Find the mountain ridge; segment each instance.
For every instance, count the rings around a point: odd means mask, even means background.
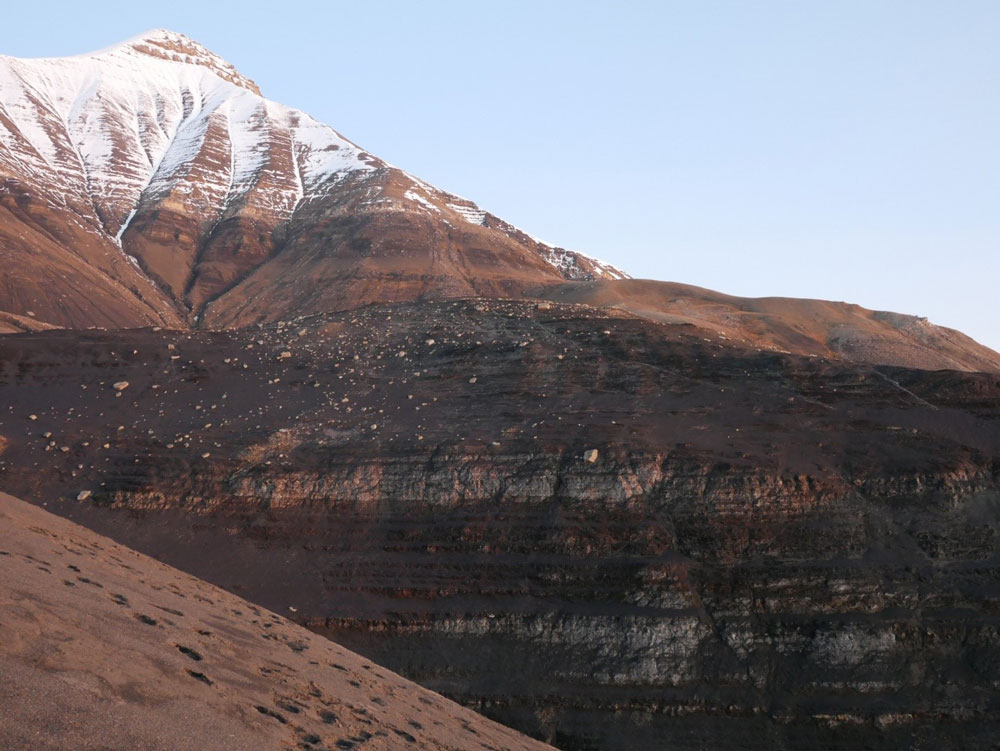
[[[568,302],[622,310],[660,323],[691,324],[720,339],[763,350],[929,370],[954,370],[1000,372],[1000,355],[957,330],[933,324],[925,317],[868,309],[854,303],[775,296],[739,297],[687,284],[638,279],[614,281],[598,281],[556,285],[533,291],[537,296],[555,302]]]

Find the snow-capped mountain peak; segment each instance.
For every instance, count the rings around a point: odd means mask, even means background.
[[[22,59],[0,55],[0,207],[17,194],[31,199],[35,215],[18,208],[19,216],[46,216],[45,241],[77,257],[89,246],[88,264],[100,257],[101,271],[146,301],[165,294],[183,318],[191,318],[208,303],[307,237],[329,256],[345,242],[415,264],[445,264],[448,270],[421,271],[418,287],[428,284],[452,295],[485,289],[484,277],[508,279],[490,283],[490,289],[513,289],[554,276],[565,279],[614,278],[605,267],[570,251],[557,253],[467,200],[430,186],[378,159],[307,114],[262,97],[256,84],[219,56],[183,34],[156,28],[101,51],[68,57]],[[333,239],[330,233],[371,221],[374,216],[407,228],[406,252],[349,238]],[[72,227],[72,240],[54,236],[50,226]],[[78,320],[78,315],[57,311],[45,320]],[[462,255],[440,252],[441,242],[466,249]],[[33,247],[27,233],[17,229],[18,242]],[[367,284],[365,295],[375,297],[379,284]]]
[[[260,90],[256,83],[241,74],[234,66],[199,43],[182,34],[164,29],[153,29],[138,35],[114,46],[85,56],[90,57],[109,55],[143,55],[162,60],[204,67],[214,73],[222,79],[260,95]]]
[[[279,212],[287,217],[299,202],[321,192],[348,173],[371,170],[378,162],[343,137],[303,113],[263,99],[254,83],[225,61],[188,37],[157,29],[98,52],[66,58],[20,59],[0,56],[0,151],[3,161],[21,166],[53,190],[53,201],[79,191],[92,195],[95,216],[90,217],[110,236],[122,238],[126,219],[169,194],[176,200],[211,204],[221,216],[238,201]]]

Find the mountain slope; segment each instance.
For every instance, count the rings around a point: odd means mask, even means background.
[[[157,30],[104,51],[76,57],[26,60],[0,56],[0,204],[8,213],[0,227],[0,243],[7,260],[0,274],[0,309],[23,315],[29,309],[51,323],[72,326],[193,322],[211,300],[213,325],[234,325],[254,319],[282,317],[302,308],[298,292],[306,281],[315,292],[315,303],[351,307],[367,301],[382,281],[405,297],[508,293],[529,282],[575,278],[620,278],[622,273],[590,259],[541,244],[468,201],[436,189],[377,159],[304,113],[262,98],[255,84],[208,50],[179,34]],[[274,290],[273,279],[304,274],[284,291]],[[262,283],[270,294],[256,294]],[[257,282],[240,283],[257,274]]]
[[[535,296],[557,302],[580,303],[626,311],[645,318],[666,323],[695,325],[713,337],[764,350],[930,370],[954,370],[1000,372],[1000,354],[955,330],[931,324],[924,318],[883,311],[873,311],[848,303],[794,298],[742,298],[684,284],[631,279],[563,284],[532,291]]]
[[[125,748],[175,751],[214,748],[275,750],[294,749],[404,748],[461,751],[468,749],[550,749],[481,717],[267,611],[37,508],[0,493],[0,521],[5,532],[0,547],[0,664],[0,745],[8,751]]]

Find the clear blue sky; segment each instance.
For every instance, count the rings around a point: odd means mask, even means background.
[[[1000,3],[996,0],[707,0],[632,2],[335,2],[154,2],[96,2],[12,2],[3,12],[0,52],[22,56],[73,54],[97,49],[156,26],[185,33],[231,61],[272,99],[306,110],[367,149],[441,187],[466,196],[538,237],[609,260],[636,276],[687,282],[735,294],[821,297],[928,316],[1000,350],[1000,84]]]

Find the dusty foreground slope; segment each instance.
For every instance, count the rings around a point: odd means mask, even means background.
[[[0,747],[6,751],[54,749],[160,749],[167,751],[218,749],[484,749],[491,751],[548,748],[415,685],[282,618],[45,511],[0,493]]]

